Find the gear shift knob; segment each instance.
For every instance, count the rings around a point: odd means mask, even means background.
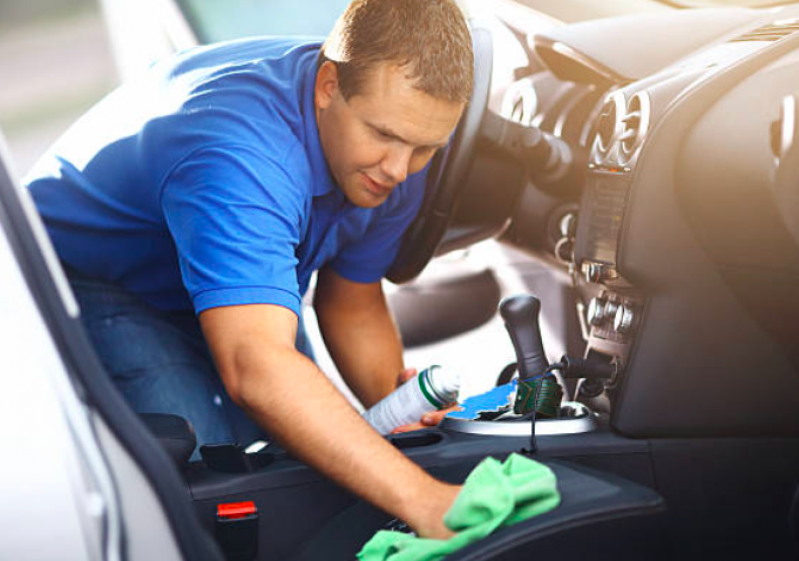
[[[520,380],[526,380],[544,374],[549,364],[544,352],[541,334],[539,326],[540,300],[533,295],[518,295],[505,298],[499,305],[499,312],[503,319],[516,353]]]

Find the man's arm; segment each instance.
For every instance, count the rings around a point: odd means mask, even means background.
[[[451,534],[443,525],[443,518],[460,488],[437,481],[408,459],[369,427],[316,366],[294,348],[297,320],[294,313],[285,308],[271,305],[249,305],[213,308],[200,313],[200,321],[225,386],[232,399],[292,454],[331,479],[367,501],[410,524],[421,536],[442,538]]]
[[[319,271],[314,299],[314,305],[320,329],[326,345],[342,377],[365,407],[369,407],[396,389],[399,376],[403,370],[402,345],[399,333],[390,312],[380,283],[357,283],[344,278],[328,267]]]

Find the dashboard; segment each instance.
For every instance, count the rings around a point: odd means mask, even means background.
[[[701,427],[713,435],[741,431],[799,431],[799,420],[785,420],[786,411],[799,405],[799,355],[795,343],[795,326],[799,316],[799,240],[797,236],[799,168],[793,136],[798,133],[796,103],[799,87],[799,8],[789,7],[776,10],[724,9],[675,11],[667,15],[622,17],[553,27],[550,21],[500,20],[493,36],[515,41],[527,56],[495,71],[489,110],[521,125],[539,128],[571,146],[574,172],[555,180],[535,174],[536,170],[488,145],[478,152],[454,227],[492,229],[504,240],[569,273],[590,357],[613,364],[619,374],[606,384],[584,384],[583,400],[608,399],[615,429],[632,436],[680,436]],[[497,201],[502,210],[486,214],[487,200]],[[491,184],[492,197],[485,197],[485,184]]]

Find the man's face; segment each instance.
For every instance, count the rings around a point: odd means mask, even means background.
[[[412,82],[406,78],[403,69],[394,65],[379,65],[366,76],[359,93],[346,100],[339,90],[335,63],[326,62],[317,74],[316,93],[317,121],[323,150],[333,177],[348,199],[357,206],[371,208],[383,203],[397,184],[405,180],[407,176],[423,169],[438,149],[446,145],[462,114],[463,104],[435,98],[413,87]]]

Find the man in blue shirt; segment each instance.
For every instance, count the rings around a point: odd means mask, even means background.
[[[155,66],[142,78],[118,89],[80,120],[33,170],[29,186],[80,301],[85,325],[115,383],[138,412],[173,412],[191,420],[201,443],[253,440],[264,428],[296,456],[383,509],[409,522],[421,535],[446,536],[441,518],[459,488],[433,480],[375,433],[315,366],[300,324],[301,301],[314,271],[319,271],[314,304],[325,342],[345,381],[367,408],[395,389],[403,369],[401,343],[379,283],[397,253],[403,232],[420,209],[429,161],[447,143],[470,96],[472,81],[471,39],[462,16],[451,0],[354,0],[324,44],[290,39],[253,39],[194,49]]]

